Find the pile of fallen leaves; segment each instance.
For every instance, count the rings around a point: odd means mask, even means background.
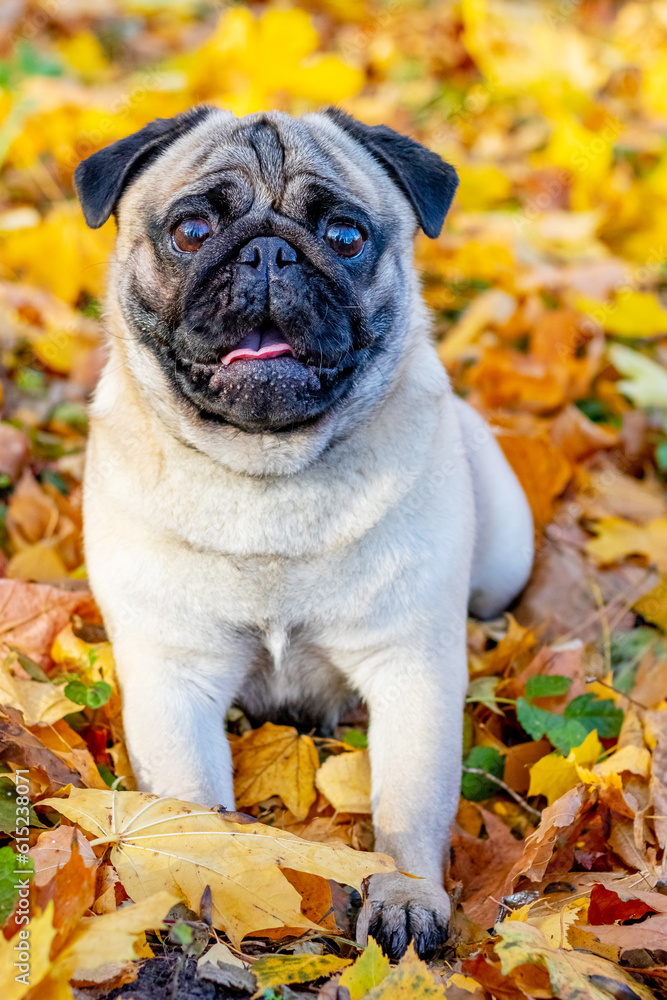
[[[667,371],[667,6],[663,0],[531,3],[311,0],[297,8],[275,3],[222,6],[205,0],[13,0],[0,10],[0,381],[0,981],[7,1000],[67,1000],[72,997],[284,997],[317,993],[330,1000],[412,997],[601,1000],[667,996]],[[513,612],[492,623],[470,622],[463,782],[448,879],[454,905],[450,946],[428,967],[411,952],[393,967],[372,941],[364,952],[354,944],[354,920],[365,878],[393,864],[372,851],[365,714],[347,718],[331,740],[269,723],[254,731],[238,711],[228,718],[239,814],[138,793],[126,752],[111,648],[87,585],[81,545],[81,483],[89,397],[103,361],[100,301],[114,224],[87,231],[73,194],[72,173],[79,159],[146,123],[203,100],[243,113],[272,106],[299,113],[335,101],[370,123],[385,122],[419,137],[457,166],[462,184],[443,237],[418,244],[418,260],[442,358],[455,388],[484,413],[526,489],[538,528],[533,579]]]

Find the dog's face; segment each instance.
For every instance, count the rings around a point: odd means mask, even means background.
[[[361,390],[374,361],[398,348],[412,297],[412,239],[419,224],[431,237],[438,234],[456,187],[456,173],[436,155],[385,127],[369,128],[337,110],[296,120],[278,112],[239,119],[218,109],[199,108],[170,120],[156,120],[137,133],[95,154],[77,168],[76,181],[87,222],[98,227],[115,211],[119,226],[114,289],[127,329],[158,360],[166,391],[187,406],[193,420],[223,423],[248,432],[278,432],[311,425]]]

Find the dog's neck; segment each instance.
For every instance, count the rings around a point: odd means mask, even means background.
[[[112,295],[105,317],[108,333],[109,354],[91,409],[92,418],[111,420],[120,407],[132,412],[135,425],[142,428],[141,433],[153,439],[157,448],[165,433],[236,473],[256,477],[292,475],[308,467],[326,451],[359,435],[388,408],[404,409],[412,384],[423,394],[425,384],[423,366],[433,367],[433,349],[427,340],[428,318],[425,304],[417,291],[401,345],[395,337],[396,349],[394,357],[388,352],[371,361],[373,366],[363,383],[363,392],[353,390],[344,407],[336,408],[312,425],[287,431],[247,433],[232,426],[208,421],[196,415],[185,400],[175,398],[156,357],[150,349],[137,343]],[[436,380],[441,390],[442,372]],[[378,385],[369,385],[369,375]]]

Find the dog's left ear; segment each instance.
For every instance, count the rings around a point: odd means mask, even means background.
[[[158,118],[152,121],[136,132],[98,151],[77,165],[74,176],[77,192],[87,224],[92,228],[99,228],[111,215],[125,189],[143,169],[173,141],[203,121],[213,109],[206,106],[199,106],[168,119]]]
[[[358,121],[338,108],[330,107],[325,112],[336,124],[367,149],[380,163],[410,201],[422,230],[432,239],[439,235],[458,185],[458,177],[455,169],[436,154],[419,143],[384,125],[370,126]]]

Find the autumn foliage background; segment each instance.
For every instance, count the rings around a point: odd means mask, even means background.
[[[420,997],[667,997],[667,505],[667,306],[667,3],[608,0],[509,3],[498,0],[316,0],[298,7],[275,2],[227,5],[189,0],[13,0],[0,8],[0,578],[0,925],[0,981],[9,1000],[58,1000],[118,986],[137,998],[150,961],[164,961],[173,974],[212,982],[272,997],[322,990],[322,997]],[[216,854],[202,853],[182,805],[153,805],[136,792],[124,744],[112,653],[86,583],[81,540],[81,490],[88,401],[103,362],[105,270],[115,237],[113,220],[94,233],[85,226],[71,183],[78,161],[158,116],[170,116],[201,101],[244,113],[271,107],[299,114],[335,102],[370,124],[383,122],[415,136],[457,166],[461,186],[441,238],[417,241],[417,259],[440,353],[455,388],[486,416],[527,492],[536,521],[537,555],[532,581],[512,613],[493,623],[470,622],[464,777],[449,879],[455,907],[450,948],[428,969],[411,954],[393,970],[373,945],[359,958],[353,942],[354,894],[348,890],[385,862],[333,846],[372,850],[364,713],[327,741],[270,724],[252,732],[239,712],[229,719],[239,807],[268,825],[280,848],[261,857],[275,908],[257,917],[256,846],[249,847],[234,896],[224,873],[242,836],[230,820],[215,818]],[[28,771],[31,799],[28,861],[34,976],[26,988],[13,979],[19,893],[15,889],[17,767]],[[129,832],[140,809],[148,809],[155,846],[179,833],[179,861],[147,861]],[[283,862],[290,835],[306,838],[302,872]],[[109,819],[110,799],[128,820],[121,831]],[[161,922],[177,897],[186,900],[165,925]]]

